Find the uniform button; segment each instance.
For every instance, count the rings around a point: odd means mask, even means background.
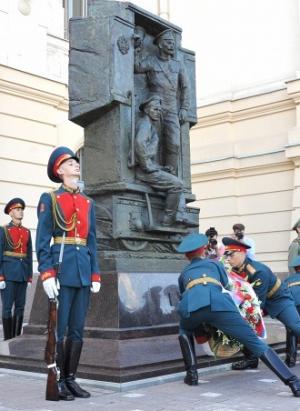
[[[57,198],[60,198],[60,195],[58,195]]]
[[[80,247],[76,247],[77,250],[80,250]]]
[[[91,200],[87,200],[87,203],[91,202],[89,201]]]
[[[203,276],[204,277],[208,276],[204,273]]]
[[[76,211],[79,211],[79,208],[76,208]]]
[[[22,257],[20,260],[21,261],[23,261]]]
[[[78,221],[77,224],[80,224],[80,221]]]
[[[76,234],[77,237],[79,237],[79,234]]]
[[[74,195],[74,199],[78,198],[76,197],[78,196]]]

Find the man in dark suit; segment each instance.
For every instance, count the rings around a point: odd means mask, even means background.
[[[23,199],[19,198],[14,198],[5,205],[4,212],[11,217],[11,222],[7,225],[0,227],[0,284],[2,304],[2,320],[4,336],[4,341],[21,334],[23,321],[23,316],[26,299],[26,293],[27,287],[32,281],[32,243],[30,230],[22,226],[22,220],[24,215],[25,203]],[[11,313],[14,305],[14,314]]]
[[[93,200],[89,198],[78,190],[78,180],[80,176],[79,160],[68,147],[57,147],[51,155],[48,164],[48,175],[51,181],[63,184],[53,192],[42,194],[38,206],[38,223],[36,241],[36,249],[40,275],[45,292],[49,298],[58,298],[57,335],[57,364],[60,370],[59,390],[61,400],[71,400],[75,397],[89,398],[91,394],[81,388],[75,380],[76,372],[81,354],[84,325],[89,303],[90,292],[100,292],[100,273],[97,259],[96,246],[96,226],[94,206]],[[56,269],[62,244],[64,242],[64,249],[60,275],[57,278]],[[53,238],[53,245],[49,244]]]
[[[281,360],[274,351],[258,338],[251,326],[243,319],[230,295],[222,290],[227,289],[229,280],[222,264],[217,261],[205,259],[205,249],[209,239],[204,234],[189,234],[178,247],[177,251],[186,255],[190,262],[182,272],[178,280],[181,297],[178,308],[180,316],[180,332],[179,339],[187,373],[184,383],[191,385],[197,385],[197,369],[195,352],[190,341],[194,331],[204,323],[222,331],[226,334],[236,339],[246,346],[251,352],[261,359],[285,384],[289,386],[295,396],[300,397],[300,381]]]

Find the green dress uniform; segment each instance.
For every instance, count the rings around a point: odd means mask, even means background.
[[[299,314],[300,312],[300,256],[296,256],[291,263],[291,268],[295,269],[295,274],[289,276],[285,281],[286,285],[290,291],[293,298]],[[290,328],[286,327],[286,356],[285,363],[290,367],[294,367],[296,363],[297,353],[297,336]]]
[[[289,385],[295,396],[300,396],[300,380],[294,375],[290,371],[273,350],[260,340],[247,322],[243,319],[229,294],[224,291],[228,284],[228,278],[226,272],[221,263],[201,258],[205,253],[205,247],[209,240],[204,234],[190,234],[178,245],[177,252],[185,253],[191,262],[183,271],[178,279],[181,298],[178,307],[180,318],[180,331],[179,340],[187,373],[184,383],[191,385],[197,385],[197,368],[195,352],[191,339],[194,331],[204,324],[214,327],[235,338],[245,345],[249,350],[262,359],[265,363],[285,384]]]
[[[26,293],[28,284],[32,282],[32,276],[33,272],[32,265],[32,243],[30,230],[21,225],[15,225],[12,221],[7,225],[0,227],[0,281],[5,281],[5,288],[1,289],[2,311],[2,319],[4,339],[5,341],[21,334],[22,330],[24,310],[26,301]],[[9,214],[12,209],[17,208],[25,209],[25,202],[19,198],[14,198],[7,203],[4,210],[5,214]]]
[[[296,231],[297,235],[297,236],[291,243],[288,250],[288,268],[290,273],[292,274],[296,273],[295,268],[292,264],[292,263],[296,257],[300,256],[300,237],[297,230],[300,226],[300,219],[298,219],[294,225],[293,224],[292,230]]]

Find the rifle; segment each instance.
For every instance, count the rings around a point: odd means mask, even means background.
[[[47,383],[46,388],[46,394],[45,399],[51,401],[59,401],[58,379],[58,374],[56,364],[56,333],[57,311],[57,302],[56,298],[49,299],[48,325],[47,330],[47,340],[45,350],[45,354],[44,358],[47,365],[48,371]],[[60,249],[59,259],[56,271],[57,276],[60,274],[64,248],[65,233],[64,231],[62,241]]]
[[[49,299],[49,304],[48,327],[48,332],[46,345],[45,352],[45,361],[47,365],[48,371],[47,383],[46,388],[46,394],[45,399],[51,401],[59,401],[59,394],[57,381],[57,377],[56,358],[55,360],[56,352],[56,327],[57,307],[57,303],[56,299]]]

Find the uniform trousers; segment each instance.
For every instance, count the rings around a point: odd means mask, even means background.
[[[180,333],[191,335],[194,329],[198,328],[203,323],[210,325],[224,332],[225,334],[234,338],[240,342],[254,354],[259,358],[268,348],[267,344],[257,337],[257,336],[251,327],[238,311],[211,311],[210,306],[206,307],[203,307],[194,312],[190,312],[190,317],[180,321]]]
[[[298,310],[296,306],[291,305],[287,307],[276,317],[279,321],[280,321],[288,328],[297,336],[300,336],[300,316],[298,312]]]
[[[57,342],[63,341],[67,329],[67,339],[74,341],[82,341],[85,321],[86,316],[89,304],[90,292],[90,286],[80,287],[61,286],[59,292],[58,301],[57,324]]]
[[[1,290],[2,310],[2,318],[8,318],[12,317],[12,309],[14,304],[14,315],[19,317],[23,316],[26,299],[27,282],[25,281],[20,282],[14,281],[6,281],[6,285],[5,289]]]

